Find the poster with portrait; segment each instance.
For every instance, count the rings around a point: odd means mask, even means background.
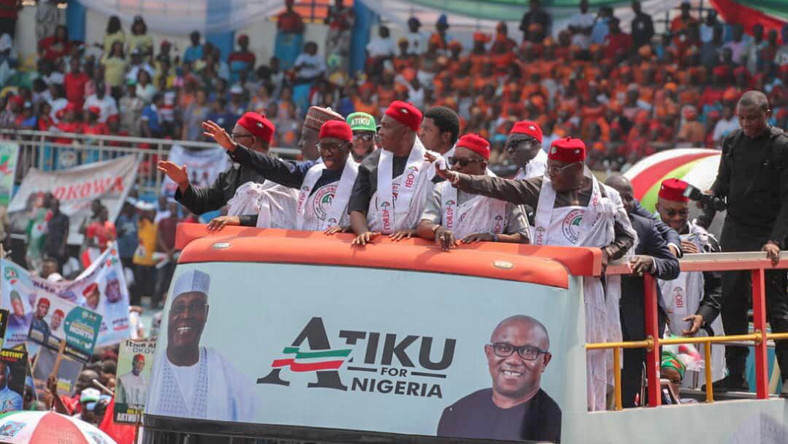
[[[129,302],[129,294],[122,265],[116,247],[113,245],[108,248],[85,270],[73,281],[65,285],[60,292],[68,298],[75,300],[77,304],[101,315],[101,324],[96,346],[102,347],[116,344],[130,337]]]
[[[23,351],[9,350],[5,349],[0,351],[0,414],[16,410],[21,410],[23,407],[23,403],[26,379],[28,372],[28,357],[27,352]]]
[[[0,206],[7,206],[13,193],[14,184],[14,180],[19,153],[19,144],[14,142],[4,141],[0,143]]]
[[[18,265],[7,259],[0,259],[0,306],[9,311],[9,315],[3,347],[10,348],[26,342],[34,312],[34,304],[40,293],[50,297],[58,293],[58,285],[31,275],[24,267]]]
[[[489,440],[559,441],[569,378],[569,346],[576,348],[585,329],[578,317],[583,306],[576,287],[562,288],[547,284],[413,271],[294,264],[213,262],[179,265],[164,312],[145,412],[156,416],[401,434]],[[494,400],[512,407],[502,421],[493,418],[501,408]],[[255,341],[241,341],[229,332],[239,332]],[[298,297],[292,297],[293,281],[299,281]]]
[[[118,423],[128,423],[133,424],[140,421],[147,396],[148,387],[155,349],[155,340],[136,341],[126,340],[121,343],[117,367],[117,372],[115,396],[114,421]]]
[[[74,303],[58,297],[48,297],[44,295],[39,295],[34,304],[34,311],[28,336],[29,340],[51,350],[59,350],[61,341],[65,341],[65,354],[83,362],[89,361],[94,349],[102,319],[101,315],[91,310],[79,306]]]

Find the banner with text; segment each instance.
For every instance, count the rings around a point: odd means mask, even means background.
[[[140,421],[142,413],[144,409],[156,345],[154,340],[139,341],[125,340],[121,344],[117,366],[116,379],[114,421],[118,423],[127,423],[134,424]]]
[[[190,184],[193,186],[204,187],[211,185],[219,174],[227,169],[231,162],[228,156],[223,148],[219,147],[208,149],[188,149],[178,145],[173,145],[168,155],[168,160],[180,166],[186,166]],[[173,197],[177,188],[177,184],[167,177],[165,177],[162,184],[162,195],[169,197]]]
[[[11,142],[0,142],[0,206],[8,206],[13,193],[15,175],[19,152],[19,144]]]
[[[117,249],[110,247],[87,269],[74,281],[51,282],[32,275],[24,268],[8,260],[0,259],[0,295],[0,306],[10,311],[5,341],[6,347],[12,347],[27,340],[30,325],[36,310],[35,300],[41,295],[51,299],[64,299],[100,315],[100,326],[96,346],[106,346],[116,344],[122,340],[130,337],[129,304],[129,294]]]
[[[179,265],[164,312],[145,413],[155,415],[238,422],[462,438],[551,441],[560,441],[562,409],[570,387],[570,350],[579,351],[584,337],[582,290],[575,279],[569,289],[536,284],[447,274],[361,268],[284,264],[204,263]],[[489,420],[499,408],[492,400],[499,397],[518,406],[496,421]],[[292,282],[299,282],[298,293],[293,293]]]
[[[31,216],[35,211],[36,198],[40,195],[50,192],[60,201],[60,211],[70,218],[69,244],[80,245],[83,237],[78,231],[83,222],[91,216],[91,202],[97,198],[109,209],[109,220],[116,220],[128,193],[136,179],[139,160],[134,154],[113,160],[92,163],[65,170],[53,172],[44,172],[34,168],[26,175],[17,193],[9,204],[8,210],[11,221],[11,230],[15,233],[24,233]]]

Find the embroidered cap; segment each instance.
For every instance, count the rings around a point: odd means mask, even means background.
[[[210,287],[210,276],[205,272],[198,270],[192,270],[183,274],[177,279],[173,288],[173,294],[176,297],[184,293],[195,292],[204,293],[207,297]]]
[[[566,163],[583,162],[586,157],[586,147],[584,143],[581,139],[568,137],[555,140],[551,145],[548,155],[548,159],[555,160]]]
[[[270,144],[272,141],[275,130],[274,124],[263,115],[252,112],[246,112],[236,123],[256,137]]]
[[[353,134],[350,125],[349,125],[343,121],[333,121],[333,120],[324,123],[321,127],[319,133],[319,139],[332,138],[348,142],[351,142],[353,138]]]
[[[331,120],[344,121],[345,119],[339,114],[329,108],[324,108],[313,106],[309,108],[304,121],[304,127],[317,131],[319,131],[323,124],[324,123]]]
[[[476,134],[466,134],[459,139],[456,146],[468,149],[482,156],[487,160],[489,160],[490,154],[490,143],[482,137]]]
[[[684,194],[688,187],[688,183],[680,179],[675,178],[671,178],[665,180],[662,182],[658,193],[658,197],[666,200],[685,203],[689,201],[689,198],[684,195]]]
[[[398,101],[393,101],[385,112],[385,114],[391,117],[400,123],[410,128],[412,131],[417,132],[421,124],[423,116],[420,110],[413,105],[412,104],[397,100]]]
[[[43,305],[50,306],[50,302],[48,298],[40,298],[38,304],[36,305]]]
[[[525,120],[523,121],[519,121],[515,123],[510,132],[510,134],[523,134],[534,138],[541,144],[543,140],[543,133],[541,129],[538,124],[532,121]]]

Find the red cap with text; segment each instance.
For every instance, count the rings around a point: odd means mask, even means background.
[[[321,127],[319,133],[319,139],[328,138],[333,138],[348,142],[352,142],[353,136],[351,128],[346,122],[342,121],[331,120],[324,123]]]
[[[423,116],[420,110],[411,104],[401,101],[393,101],[385,112],[385,114],[391,117],[400,123],[408,127],[415,132],[418,131],[422,121]]]
[[[460,138],[455,146],[465,148],[478,154],[487,160],[489,160],[491,150],[489,141],[476,134],[468,134],[461,137]]]
[[[521,134],[529,136],[535,139],[541,144],[543,140],[543,134],[541,129],[538,124],[532,121],[525,120],[523,121],[519,121],[515,123],[510,132],[510,134]]]
[[[272,122],[260,114],[252,112],[246,112],[237,122],[237,124],[249,131],[254,136],[270,144],[272,142],[275,129],[275,127]]]
[[[558,139],[552,142],[548,155],[548,159],[554,160],[566,163],[572,163],[585,161],[586,155],[586,147],[583,140],[574,138],[568,137],[566,138]]]
[[[658,197],[666,200],[685,203],[690,200],[684,194],[688,187],[688,183],[680,179],[675,178],[671,178],[665,180],[662,182],[658,193]]]

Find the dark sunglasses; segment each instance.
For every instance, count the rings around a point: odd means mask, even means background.
[[[484,160],[480,159],[471,159],[457,158],[453,156],[450,156],[447,160],[450,165],[453,166],[457,164],[458,164],[462,167],[466,167],[467,166],[471,163],[481,162]]]

